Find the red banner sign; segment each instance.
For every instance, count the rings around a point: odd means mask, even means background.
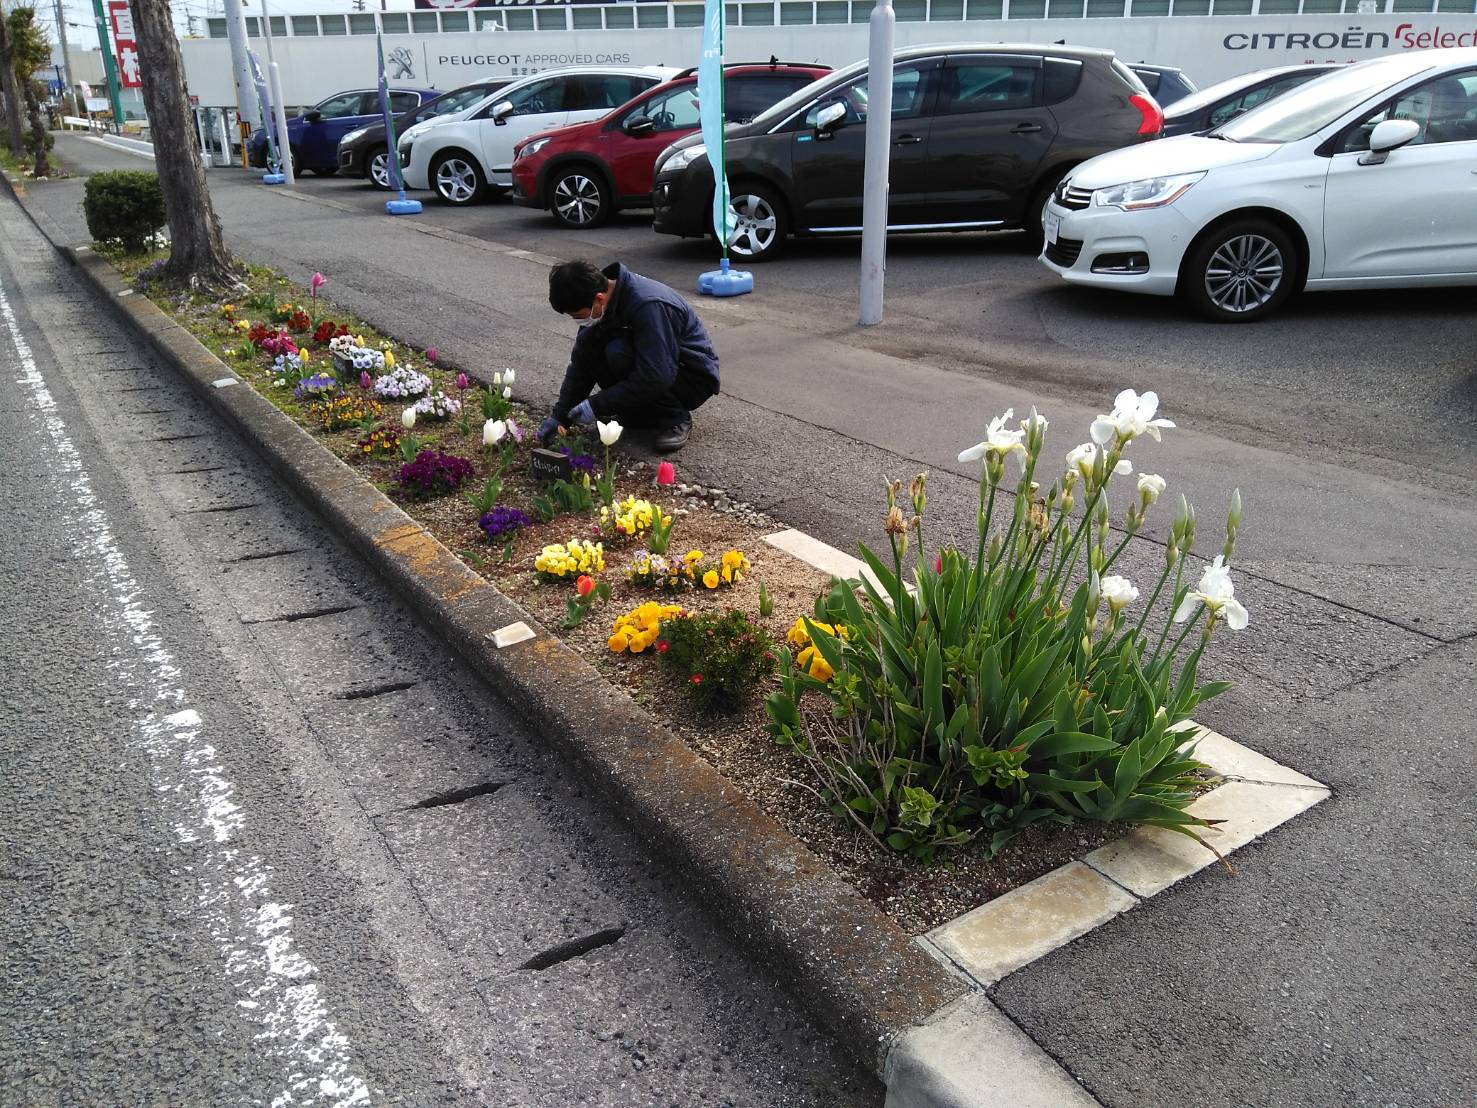
[[[121,86],[125,88],[141,88],[139,62],[134,37],[132,17],[127,0],[109,0],[108,8],[116,49],[116,56]]]

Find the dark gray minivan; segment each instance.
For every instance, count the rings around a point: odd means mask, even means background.
[[[1109,51],[1056,45],[952,44],[908,48],[895,52],[888,230],[914,232],[1023,228],[1039,247],[1042,208],[1057,183],[1078,163],[1103,152],[1158,136],[1163,112],[1133,72]],[[867,65],[861,61],[802,89],[746,124],[727,128],[727,166],[732,204],[740,222],[729,253],[749,263],[775,257],[790,235],[843,235],[860,233],[867,102]],[[665,150],[656,162],[653,198],[656,231],[687,237],[709,235],[713,176],[700,135],[693,135]]]

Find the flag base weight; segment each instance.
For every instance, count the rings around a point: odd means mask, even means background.
[[[280,185],[285,184],[285,175],[281,173],[267,173],[262,176],[262,183],[268,185]]]
[[[703,294],[719,297],[728,297],[746,294],[753,291],[753,276],[751,272],[731,270],[728,258],[722,258],[720,262],[720,269],[701,273],[697,282],[698,291]]]
[[[421,201],[406,199],[401,199],[393,199],[386,201],[386,212],[391,215],[406,215],[421,214],[423,209]]]

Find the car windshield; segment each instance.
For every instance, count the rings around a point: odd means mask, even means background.
[[[1384,89],[1429,67],[1414,68],[1410,56],[1392,56],[1356,65],[1330,73],[1269,101],[1210,132],[1211,136],[1244,143],[1284,143],[1302,140],[1314,134],[1361,104],[1377,97]]]
[[[478,85],[451,91],[430,104],[424,118],[444,115],[468,109],[485,99],[489,92],[487,86]]]
[[[1175,102],[1172,106],[1165,109],[1166,120],[1193,114],[1216,103],[1217,101],[1230,96],[1281,70],[1264,70],[1232,77],[1189,95]]]
[[[754,126],[771,125],[780,122],[821,93],[818,86],[822,80],[828,89],[844,83],[868,67],[865,60],[846,67],[803,87],[775,104],[754,118],[752,122]]]

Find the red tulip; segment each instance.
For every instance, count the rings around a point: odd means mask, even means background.
[[[458,390],[465,391],[470,388],[470,382],[465,372],[459,372],[455,379],[455,383]]]
[[[655,648],[658,654],[665,654],[670,649],[670,645],[667,641],[663,640],[657,643]]]
[[[369,373],[366,371],[361,373],[359,381],[361,388],[368,391],[373,385],[373,379]]]
[[[660,486],[672,486],[675,482],[675,469],[674,464],[668,461],[663,461],[658,464],[656,479],[656,483]]]
[[[435,364],[439,358],[439,352],[436,346],[432,345],[426,349],[426,357],[429,363]]]
[[[936,557],[935,570],[936,574],[942,574],[942,551],[940,551]]]
[[[596,588],[596,582],[593,577],[586,575],[582,575],[577,579],[576,586],[576,591],[578,596],[582,598],[590,594]]]
[[[703,682],[703,678],[701,674],[694,674],[691,679],[691,684],[698,685]]]

